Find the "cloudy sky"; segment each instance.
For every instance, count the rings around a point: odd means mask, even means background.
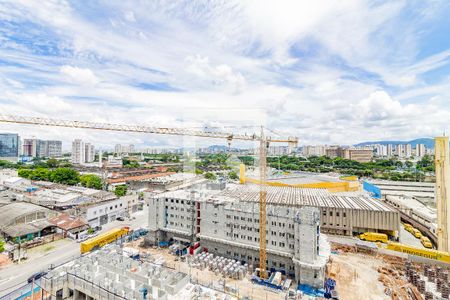
[[[0,113],[131,124],[143,124],[165,127],[209,127],[227,131],[254,132],[261,124],[280,134],[298,136],[301,144],[348,144],[370,140],[393,139],[397,140],[436,136],[449,129],[450,106],[450,1],[283,1],[184,1],[40,1],[2,0],[0,4]],[[137,145],[176,146],[181,140],[162,136],[147,136],[0,124],[0,132],[19,132],[21,136],[63,140],[67,144],[77,136],[103,147],[120,143],[133,143]]]

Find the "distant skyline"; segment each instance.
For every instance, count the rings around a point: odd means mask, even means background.
[[[225,131],[258,132],[257,128],[246,127],[263,125],[283,135],[296,135],[302,144],[352,144],[374,140],[409,140],[420,137],[433,137],[449,131],[450,109],[450,1],[368,1],[354,0],[331,3],[327,1],[270,1],[263,5],[258,1],[103,1],[95,2],[58,0],[54,1],[1,1],[0,6],[0,113],[127,124],[143,124],[164,127],[223,127]],[[0,123],[0,132],[17,132],[20,136],[61,140],[68,146],[74,138],[81,138],[105,149],[118,143],[167,147],[221,145],[227,141],[180,138],[162,136],[29,126]],[[235,142],[236,147],[249,146]]]

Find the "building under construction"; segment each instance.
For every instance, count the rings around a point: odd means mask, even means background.
[[[319,287],[323,286],[325,266],[329,255],[329,246],[325,236],[320,234],[320,228],[325,232],[346,235],[367,231],[380,231],[393,233],[399,230],[399,213],[361,193],[341,193],[333,194],[323,189],[308,189],[285,187],[267,187],[267,222],[266,231],[267,265],[270,270],[282,271],[296,279],[298,283]],[[184,243],[200,242],[202,248],[215,254],[245,262],[255,266],[259,266],[259,185],[230,185],[222,190],[211,190],[204,187],[173,191],[160,194],[148,199],[149,207],[149,237],[155,243],[178,241]]]

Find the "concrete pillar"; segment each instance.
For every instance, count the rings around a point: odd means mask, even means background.
[[[437,223],[438,250],[449,252],[450,248],[449,239],[448,235],[450,230],[449,226],[450,224],[450,216],[448,212],[448,208],[450,199],[450,177],[449,170],[450,172],[449,157],[449,137],[435,137],[435,168],[436,180],[435,193],[437,212]]]

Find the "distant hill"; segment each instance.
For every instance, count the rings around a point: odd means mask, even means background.
[[[394,145],[403,144],[411,144],[413,148],[415,148],[417,144],[423,144],[428,148],[434,149],[434,139],[430,138],[418,138],[420,139],[416,139],[409,141],[380,141],[364,142],[354,145],[357,146],[364,146],[374,144],[379,144],[386,145],[390,144]]]

